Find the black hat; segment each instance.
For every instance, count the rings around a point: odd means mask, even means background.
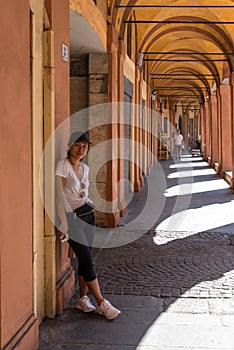
[[[89,139],[89,136],[87,132],[81,132],[80,131],[72,133],[70,137],[68,142],[68,146],[69,148],[71,147],[73,143],[78,142],[86,142],[90,145],[92,143]]]

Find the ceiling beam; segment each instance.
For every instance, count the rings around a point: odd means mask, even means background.
[[[161,87],[155,86],[156,91],[157,90],[166,89],[176,89],[176,90],[180,89],[185,90],[183,89],[189,90],[187,89],[192,90],[207,90],[207,88],[203,87],[194,87],[190,86],[192,87],[188,86],[182,87],[183,86],[177,87],[173,86],[169,87]]]
[[[201,76],[205,77],[210,76],[220,76],[217,74],[206,74],[190,73],[184,73],[184,74],[182,73],[152,73],[149,75],[156,76],[181,76],[183,74],[183,76]]]
[[[141,52],[144,54],[151,55],[155,54],[172,55],[189,55],[187,54],[196,55],[230,55],[234,56],[234,52],[230,53],[226,52],[194,52],[179,52],[175,51],[163,52],[156,52],[150,51],[152,52]]]
[[[234,8],[234,6],[232,5],[141,5],[137,4],[139,5],[117,5],[114,7],[119,8]]]
[[[185,79],[181,78],[177,79],[178,78],[174,78],[173,81],[201,81],[201,78],[183,78]],[[156,78],[157,77],[153,78],[150,79],[154,80],[168,80],[171,78],[165,77],[160,77]],[[207,78],[204,80],[208,81],[212,81],[215,79],[211,78]]]
[[[209,62],[213,61],[218,62],[229,61],[229,59],[195,59],[197,58],[193,59],[179,59],[181,60],[175,59],[155,59],[145,58],[142,60],[147,61],[158,61],[175,62],[195,62],[199,61],[204,62]]]
[[[232,24],[230,25],[234,24],[234,22],[232,21],[187,21],[169,20],[158,21],[156,20],[125,20],[122,22],[127,23],[132,23],[147,24],[151,24],[149,23],[156,24],[205,24],[209,25],[218,24],[226,24],[224,25]]]
[[[180,95],[178,94],[174,95],[170,94],[169,95],[164,92],[165,93],[160,93],[159,96],[163,97],[167,96],[165,97],[176,97],[185,98],[190,97],[195,98],[198,97],[194,94],[184,95],[185,94]]]

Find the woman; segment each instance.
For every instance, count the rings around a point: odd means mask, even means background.
[[[80,295],[77,304],[77,308],[85,312],[92,312],[97,309],[91,302],[87,295],[88,289],[90,290],[96,300],[98,313],[105,316],[108,319],[114,319],[120,314],[119,310],[112,306],[110,302],[103,298],[99,286],[94,267],[91,251],[91,246],[94,238],[95,228],[95,217],[92,203],[88,196],[89,178],[88,180],[89,171],[89,167],[82,162],[88,151],[91,143],[87,133],[78,132],[74,132],[70,137],[68,144],[69,149],[65,160],[59,161],[56,168],[56,196],[57,212],[60,223],[58,227],[58,233],[62,242],[68,241],[78,259],[79,264],[78,271],[78,279]]]
[[[174,138],[174,149],[176,154],[176,158],[179,158],[180,160],[181,156],[182,149],[183,143],[183,138],[182,134],[181,134],[179,129],[178,129]]]

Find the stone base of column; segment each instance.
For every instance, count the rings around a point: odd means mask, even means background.
[[[146,174],[146,176],[150,175],[152,170],[152,166],[148,166],[146,172],[145,176]]]
[[[216,161],[214,164],[213,162],[213,167],[216,172],[218,173],[219,171],[219,165]]]
[[[106,223],[108,228],[113,228],[118,226],[119,222],[120,214],[118,210],[117,210],[113,213],[107,213],[105,214],[106,218]]]
[[[223,177],[223,173],[224,171],[222,166],[220,165],[219,165],[217,174],[221,177]]]
[[[127,208],[127,202],[125,198],[119,203],[119,213],[120,217],[124,216],[126,214]]]
[[[72,296],[74,291],[75,281],[75,273],[71,265],[66,270],[63,275],[57,283],[56,286],[56,310],[57,314],[62,314],[65,305],[68,303]]]
[[[25,322],[19,330],[17,330],[16,334],[13,334],[12,338],[6,343],[8,344],[3,345],[2,349],[8,350],[15,349],[19,350],[32,349],[36,349],[38,348],[39,336],[39,327],[37,319],[36,319],[34,314],[32,314],[30,318]]]
[[[144,184],[144,177],[142,176],[140,176],[138,180],[135,181],[134,186],[134,192],[139,192],[143,186]]]
[[[234,188],[233,185],[234,185],[233,180],[234,180],[227,172],[223,172],[223,176],[227,183],[229,184],[231,189],[233,189]]]
[[[230,187],[233,191],[234,189],[234,178],[232,177],[231,180]]]
[[[142,186],[142,182],[141,179],[137,179],[139,180],[135,181],[134,186],[134,192],[139,192]]]

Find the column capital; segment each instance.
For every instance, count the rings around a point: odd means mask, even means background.
[[[118,49],[118,33],[112,24],[108,24],[107,29],[107,46],[108,52],[112,52],[116,51],[117,53]]]
[[[232,72],[229,77],[229,84],[230,86],[234,86],[234,72]]]
[[[217,96],[216,95],[212,95],[210,96],[211,104],[213,103],[217,103]]]
[[[119,39],[118,42],[118,55],[123,57],[125,61],[126,57],[126,47],[124,41],[121,39]]]

